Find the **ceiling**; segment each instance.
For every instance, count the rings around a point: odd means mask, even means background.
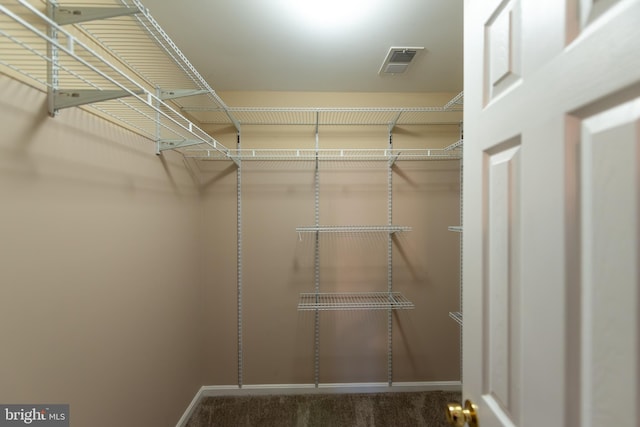
[[[320,91],[343,92],[458,92],[462,90],[463,57],[462,44],[462,0],[191,0],[172,1],[162,0],[141,0],[151,13],[200,73],[216,91]],[[404,74],[382,75],[377,74],[390,47],[423,47]],[[311,12],[301,10],[300,4],[316,3]],[[332,4],[335,10],[325,12],[322,8]]]

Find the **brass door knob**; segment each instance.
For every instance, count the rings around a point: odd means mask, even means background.
[[[471,427],[478,427],[477,412],[477,406],[467,399],[464,407],[458,403],[447,403],[446,413],[447,419],[450,425],[454,427],[464,427],[466,422]]]

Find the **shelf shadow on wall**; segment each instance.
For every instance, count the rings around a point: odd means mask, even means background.
[[[410,178],[406,172],[401,169],[396,163],[392,167],[393,172],[395,172],[397,176],[398,176],[408,183],[411,187],[416,189],[419,188],[419,184],[415,181]]]
[[[408,252],[403,245],[399,236],[394,233],[392,236],[392,241],[398,252],[405,263],[406,267],[414,281],[419,282],[423,282],[425,274],[421,274],[413,261],[410,257]]]
[[[80,109],[65,110],[56,118],[49,117],[46,105],[46,97],[38,92],[25,94],[20,90],[8,89],[6,99],[19,99],[32,100],[33,110],[0,101],[0,110],[7,122],[12,123],[11,129],[5,133],[5,139],[0,145],[0,156],[5,160],[0,167],[0,175],[45,185],[55,185],[61,193],[89,189],[97,196],[102,189],[130,194],[141,191],[147,194],[170,194],[183,196],[194,190],[194,186],[181,187],[180,179],[179,163],[170,158],[161,160],[166,178],[159,171],[156,156],[151,153],[151,145],[148,140]],[[143,167],[131,169],[129,162],[142,162]]]
[[[417,164],[417,162],[406,162],[401,166],[396,163],[393,166],[393,173],[402,180],[398,182],[394,182],[394,190],[398,191],[439,192],[460,191],[459,182],[459,160],[444,160],[423,163],[420,168],[412,168],[412,164]],[[414,173],[428,174],[429,176],[422,175],[418,176]]]
[[[26,110],[21,111],[21,113],[25,113],[31,115],[33,122],[28,126],[24,126],[19,136],[15,138],[15,144],[13,148],[22,151],[26,150],[35,140],[34,136],[38,134],[41,128],[47,121],[52,119],[48,114],[48,110],[46,98],[42,103],[35,114],[34,114]],[[6,107],[14,110],[19,107],[13,105],[9,105]],[[13,99],[10,94],[8,99]]]
[[[174,193],[178,196],[181,196],[181,192],[179,187],[174,177],[168,162],[165,156],[161,155],[159,158],[166,175],[171,188],[172,188]],[[185,161],[185,165],[188,171],[189,170],[188,165]]]
[[[400,341],[404,344],[405,352],[404,356],[408,362],[413,372],[419,372],[420,365],[417,360],[414,352],[409,344],[411,341],[407,334],[405,330],[406,322],[400,321],[403,317],[408,320],[409,325],[413,326],[412,322],[410,321],[410,317],[404,316],[396,310],[392,313],[395,320],[395,326],[394,331],[400,334]],[[395,342],[399,341],[396,338]]]
[[[207,180],[201,183],[199,189],[201,194],[206,192],[209,188],[227,176],[237,171],[236,165],[232,163],[224,169],[217,172],[214,176]]]
[[[3,86],[3,96],[0,102],[0,110],[9,112],[17,117],[14,123],[13,129],[16,130],[16,135],[12,141],[3,142],[0,146],[5,155],[19,161],[20,164],[28,167],[22,172],[36,173],[37,167],[30,156],[29,149],[37,139],[36,137],[51,118],[48,115],[47,98],[42,96],[39,92],[34,92],[31,88],[20,83],[5,77],[9,82]],[[28,103],[18,105],[13,101],[16,99],[26,99],[31,101],[33,105],[40,105],[35,111],[26,107]],[[31,120],[27,126],[15,126],[16,123],[21,123],[20,116],[29,116]],[[7,137],[5,131],[4,138]]]

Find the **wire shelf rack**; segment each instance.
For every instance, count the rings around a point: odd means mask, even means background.
[[[400,292],[363,292],[361,293],[301,293],[298,305],[298,310],[302,311],[317,310],[367,310],[378,309],[382,310],[391,309],[411,309],[415,308],[414,304],[410,301]]]
[[[461,150],[431,149],[319,149],[231,149],[224,153],[217,150],[205,148],[196,148],[194,149],[186,149],[184,153],[185,157],[203,160],[226,160],[230,159],[264,161],[272,160],[289,161],[313,161],[317,160],[334,161],[345,160],[358,161],[437,160],[460,160],[462,155]]]
[[[157,143],[157,151],[176,150],[189,157],[211,160],[311,160],[383,160],[394,159],[436,160],[457,159],[462,156],[454,143],[445,149],[404,150],[391,152],[384,150],[245,150],[232,152],[200,128],[205,125],[233,125],[239,131],[242,125],[306,125],[318,127],[335,125],[366,126],[384,125],[391,129],[397,125],[458,125],[462,117],[462,92],[442,106],[404,107],[229,107],[199,73],[139,0],[70,0],[59,3],[54,0],[4,0],[0,6],[0,72],[18,78],[48,93],[50,114],[54,115],[58,110],[75,106],[83,106]],[[96,9],[114,9],[115,13],[100,14]],[[186,151],[187,147],[205,149],[198,151]]]
[[[392,233],[407,231],[411,231],[411,227],[405,226],[361,226],[354,226],[347,225],[343,226],[307,226],[297,227],[296,231],[300,233],[307,232],[311,233],[315,232],[328,233]]]
[[[213,108],[188,106],[183,109],[202,123],[211,124],[225,124],[225,113],[231,114],[243,125],[268,125],[333,126],[346,125],[357,126],[433,125],[458,125],[461,119],[462,109],[457,106],[447,108],[443,106],[427,107],[349,107],[345,108],[325,107],[230,107],[225,111],[219,108]]]
[[[96,112],[154,141],[168,141],[170,149],[176,149],[189,145],[203,145],[225,156],[227,149],[180,112],[180,106],[164,92],[150,78],[143,76],[145,71],[102,43],[94,31],[90,33],[82,26],[55,22],[55,10],[64,11],[69,9],[56,9],[56,2],[49,2],[47,11],[39,1],[16,0],[0,3],[0,72],[25,80],[39,89],[49,92],[49,113],[53,115],[60,109],[83,105],[89,106]],[[151,28],[152,18],[138,1],[134,0],[128,8],[134,15],[97,21],[86,28],[100,25],[107,27],[129,46],[151,51],[150,46],[157,45],[156,51],[164,51],[163,65],[176,62],[171,57],[183,56],[177,49],[172,52],[160,43],[170,44],[168,37],[160,38],[156,33],[139,28],[138,34],[147,36],[147,42],[132,38],[128,29],[119,34],[120,29],[129,27],[116,25],[112,20],[135,20],[137,27]],[[157,63],[159,53],[150,53],[142,58],[153,56]],[[186,57],[183,61],[183,69],[187,67]],[[146,27],[141,24],[145,19],[149,23]],[[186,77],[181,80],[191,80],[193,88],[193,79]]]
[[[94,38],[114,56],[123,59],[129,67],[160,90],[159,96],[172,100],[184,113],[191,109],[205,108],[214,110],[217,123],[233,124],[239,129],[239,123],[230,111],[227,105],[200,74],[157,22],[140,0],[112,0],[113,2],[129,8],[138,9],[137,14],[83,23],[79,26]],[[77,1],[64,1],[65,7],[76,5],[80,6],[87,2]]]

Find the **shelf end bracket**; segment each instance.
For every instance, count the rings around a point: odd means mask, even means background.
[[[168,100],[197,95],[206,94],[210,92],[206,90],[180,89],[177,89],[175,90],[164,90],[160,92],[160,99],[164,100]]]
[[[133,15],[140,12],[139,8],[125,7],[78,7],[74,6],[70,7],[59,6],[55,5],[53,9],[52,17],[55,22],[60,25],[66,25],[105,19],[122,16]]]
[[[54,112],[61,109],[105,101],[130,96],[134,93],[137,94],[142,94],[142,91],[135,91],[131,92],[124,90],[108,90],[78,89],[68,90],[55,90],[52,92],[53,98],[53,108]]]
[[[184,139],[162,139],[157,141],[157,154],[163,151],[176,149],[194,145],[202,144],[205,142],[200,140]]]

